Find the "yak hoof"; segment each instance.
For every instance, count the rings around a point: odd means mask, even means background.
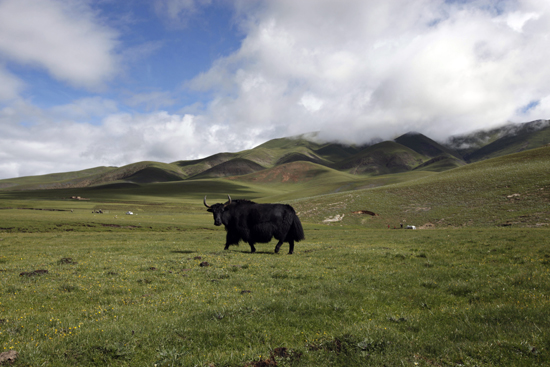
[[[288,254],[290,255],[294,253],[292,252],[291,250]]]

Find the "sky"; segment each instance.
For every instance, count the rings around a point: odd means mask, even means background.
[[[412,130],[442,142],[448,137],[507,124],[550,118],[550,0],[77,0],[0,0],[0,179],[80,170],[100,166],[120,166],[141,161],[169,162],[202,158],[220,152],[236,152],[254,147],[271,139],[317,132],[320,140],[359,144],[379,139],[389,140]]]

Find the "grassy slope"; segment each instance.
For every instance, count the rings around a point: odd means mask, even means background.
[[[393,227],[405,222],[416,225],[431,223],[437,227],[455,226],[488,226],[509,225],[532,226],[550,223],[550,214],[548,207],[550,196],[550,146],[481,162],[411,181],[372,189],[323,196],[298,202],[297,206],[306,220],[318,222],[338,214],[345,214],[344,224],[359,224],[373,228]],[[349,213],[358,210],[367,210],[381,214],[377,217],[354,216]]]

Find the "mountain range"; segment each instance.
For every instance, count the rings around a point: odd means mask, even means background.
[[[351,180],[356,176],[379,176],[418,171],[440,172],[486,159],[502,156],[550,144],[550,120],[538,120],[520,124],[510,124],[491,130],[482,130],[466,135],[454,136],[443,142],[437,142],[420,133],[409,132],[392,140],[361,146],[330,142],[318,142],[314,133],[296,137],[273,139],[252,149],[234,153],[219,153],[202,159],[177,161],[172,163],[164,163],[147,161],[135,163],[120,167],[99,167],[80,171],[0,180],[0,190],[33,190],[94,187],[108,185],[112,187],[119,186],[193,180],[227,178],[259,183],[304,182],[321,174],[337,174]]]

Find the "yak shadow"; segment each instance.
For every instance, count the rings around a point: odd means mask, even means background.
[[[248,250],[244,250],[242,251],[237,251],[235,252],[240,252],[244,254],[249,254],[251,255],[258,254],[277,255],[280,255],[271,251],[257,251],[253,253]]]
[[[174,250],[170,252],[172,253],[187,254],[195,253],[198,251],[184,250]]]

